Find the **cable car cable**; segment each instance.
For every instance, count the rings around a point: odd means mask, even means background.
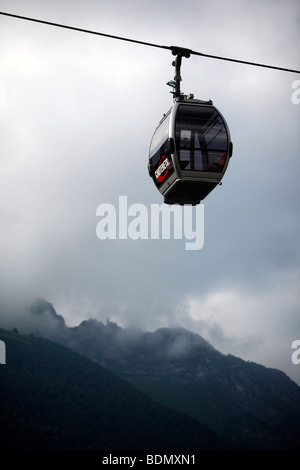
[[[141,41],[123,37],[112,35],[91,30],[76,27],[47,21],[28,17],[13,14],[2,12],[0,12],[0,15],[4,15],[6,16],[24,20],[57,27],[72,30],[79,32],[96,35],[109,38],[111,39],[115,39],[149,46],[154,47],[166,49],[171,49],[167,46],[162,46],[155,44]]]
[[[207,54],[180,47],[174,46],[170,46],[160,45],[156,44],[128,38],[99,32],[67,25],[58,23],[51,22],[34,18],[23,16],[13,14],[5,12],[0,12],[0,14],[5,16],[24,20],[47,25],[85,33],[128,42],[142,45],[152,47],[159,48],[172,51],[173,55],[177,55],[179,51],[184,57],[189,57],[189,55],[193,55],[237,63],[276,70],[295,73],[300,73],[300,71],[292,69],[270,65],[247,61],[231,58]]]

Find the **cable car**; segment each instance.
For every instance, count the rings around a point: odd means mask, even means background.
[[[177,86],[173,107],[163,117],[155,131],[150,144],[148,170],[157,188],[163,196],[165,204],[199,204],[221,181],[227,168],[229,160],[232,154],[232,145],[229,130],[225,119],[211,101],[202,101],[194,99],[193,95],[182,95],[179,88],[180,77],[177,70],[176,82],[169,82],[173,87]]]
[[[150,144],[148,170],[156,186],[164,197],[164,202],[168,204],[199,204],[221,181],[227,168],[229,160],[232,154],[232,145],[229,130],[224,118],[211,101],[206,102],[193,99],[182,99],[177,101],[160,122],[154,133]]]

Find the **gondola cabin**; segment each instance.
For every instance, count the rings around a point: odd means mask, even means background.
[[[168,204],[199,204],[220,182],[225,172],[232,153],[232,145],[228,127],[221,113],[213,106],[212,101],[207,102],[186,98],[177,100],[171,109],[162,119],[155,131],[150,144],[148,170],[156,186],[164,197],[164,202]]]

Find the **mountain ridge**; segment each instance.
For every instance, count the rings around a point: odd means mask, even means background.
[[[124,329],[113,322],[107,321],[106,325],[96,320],[85,320],[75,327],[67,327],[53,307],[45,301],[38,300],[38,308],[33,307],[32,312],[34,321],[30,332],[58,342],[98,363],[103,367],[129,382],[159,402],[196,419],[214,430],[222,440],[230,437],[230,445],[237,448],[278,449],[299,448],[300,438],[300,387],[296,384],[282,371],[251,362],[245,361],[230,354],[226,356],[218,351],[200,336],[182,328],[161,328],[153,332],[144,332],[132,329]]]

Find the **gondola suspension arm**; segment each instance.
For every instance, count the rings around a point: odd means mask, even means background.
[[[181,91],[180,83],[182,79],[181,76],[181,71],[182,59],[183,57],[188,58],[189,58],[192,52],[190,49],[183,48],[175,46],[171,46],[170,48],[172,52],[172,54],[176,57],[172,64],[175,68],[175,72],[174,81],[170,81],[166,84],[174,88],[174,91],[170,92],[173,94],[174,101],[179,100],[184,98],[184,96]],[[189,98],[193,98],[192,94]]]

